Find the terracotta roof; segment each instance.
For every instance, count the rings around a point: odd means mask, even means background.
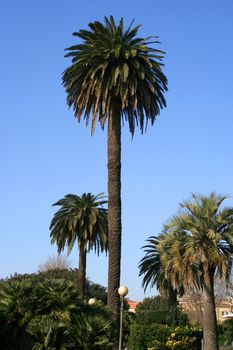
[[[140,302],[133,301],[131,300],[127,300],[128,304],[129,304],[129,308],[131,309],[135,309],[139,303]]]

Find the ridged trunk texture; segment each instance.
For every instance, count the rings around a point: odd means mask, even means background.
[[[81,298],[83,298],[85,294],[85,289],[86,271],[86,250],[85,250],[81,248],[79,250],[79,260],[78,277],[78,290],[80,294]]]
[[[120,304],[118,292],[120,281],[120,272],[121,250],[121,118],[120,113],[116,108],[109,118],[108,123],[108,219],[109,241],[109,251],[108,274],[108,309],[112,312],[117,325],[119,325],[119,318]]]
[[[214,286],[213,277],[211,274],[207,274],[205,278],[204,286],[203,307],[203,332],[204,346],[204,350],[219,350],[218,342],[217,327],[217,323],[215,307]]]

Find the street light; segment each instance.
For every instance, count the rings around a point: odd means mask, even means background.
[[[91,298],[88,300],[88,304],[91,305],[91,306],[96,304],[97,303],[97,299],[95,298]]]
[[[120,322],[119,339],[119,350],[122,350],[122,335],[123,319],[123,313],[124,309],[123,308],[123,301],[124,297],[128,294],[128,288],[125,286],[120,286],[118,290],[118,293],[120,297]]]

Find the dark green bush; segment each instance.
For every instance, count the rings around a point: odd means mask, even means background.
[[[24,276],[24,278],[18,278],[1,281],[0,286],[0,349],[7,350],[50,350],[54,349],[87,350],[91,349],[100,350],[106,350],[111,349],[112,345],[111,341],[113,332],[111,318],[106,306],[101,302],[91,306],[85,301],[83,301],[79,298],[76,284],[71,281],[59,278],[48,278],[46,275],[43,280],[41,274],[38,281],[36,276]]]
[[[173,306],[169,305],[168,300],[159,296],[151,298],[145,298],[143,302],[138,305],[136,309],[136,313],[135,322],[142,325],[155,323],[171,325],[181,325],[183,326],[188,324],[187,316],[183,313],[181,311],[177,306]]]
[[[233,341],[233,319],[229,319],[225,321],[218,326],[219,337],[219,341],[220,345],[226,345],[224,346],[231,345]]]
[[[160,341],[160,350],[164,350],[166,349],[165,345],[168,338],[171,332],[170,327],[165,325],[155,324],[150,324],[140,325],[135,323],[131,325],[130,330],[130,335],[128,344],[128,348],[131,350],[146,350],[150,347],[152,347],[155,341],[158,340]]]

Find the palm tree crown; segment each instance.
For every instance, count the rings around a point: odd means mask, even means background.
[[[192,200],[183,201],[180,205],[181,210],[177,215],[172,217],[165,226],[166,230],[171,233],[176,234],[178,244],[174,251],[178,253],[182,260],[182,267],[181,271],[188,287],[190,279],[199,287],[207,273],[211,273],[213,276],[217,273],[220,278],[229,279],[231,270],[233,247],[233,208],[227,208],[221,209],[220,206],[227,197],[218,195],[214,191],[210,196],[198,195],[192,194]],[[191,269],[185,268],[188,266],[193,268]],[[200,273],[193,273],[196,271]]]
[[[58,248],[58,252],[61,253],[67,244],[68,253],[70,253],[76,240],[78,241],[78,245],[83,247],[82,248],[87,251],[94,249],[99,255],[99,252],[107,251],[108,246],[107,223],[107,209],[103,208],[102,206],[107,203],[102,193],[95,196],[90,193],[84,193],[81,197],[77,195],[69,194],[52,205],[61,207],[55,214],[51,222],[50,227],[51,232],[50,235],[52,244],[56,243]]]
[[[147,122],[150,118],[152,125],[159,112],[166,104],[163,94],[167,89],[167,80],[161,69],[164,52],[148,46],[149,44],[158,43],[157,37],[140,38],[136,37],[139,27],[132,28],[132,23],[125,31],[122,18],[117,26],[112,16],[109,18],[105,17],[105,24],[97,21],[89,24],[90,30],[81,30],[72,34],[81,39],[82,43],[68,48],[69,53],[65,57],[72,56],[72,65],[63,72],[63,83],[67,93],[67,101],[69,106],[73,106],[75,114],[79,122],[83,114],[88,124],[90,115],[92,115],[92,134],[94,131],[97,118],[103,127],[107,118],[112,114],[113,105],[117,104],[122,116],[128,121],[131,133],[134,134],[135,124],[139,123],[142,133],[144,128],[144,115]]]

